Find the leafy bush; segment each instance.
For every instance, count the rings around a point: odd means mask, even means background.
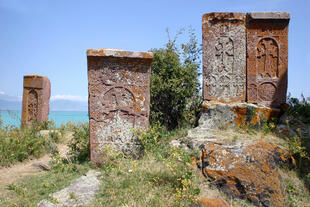
[[[188,124],[194,124],[196,121],[196,116],[200,108],[201,98],[199,94],[200,85],[198,80],[200,65],[200,61],[201,47],[200,47],[193,31],[189,30],[190,34],[188,42],[177,46],[177,36],[184,32],[179,32],[173,40],[169,39],[164,48],[150,50],[154,53],[153,65],[152,63],[151,86],[151,101],[150,106],[151,110],[151,114],[150,118],[152,123],[159,121],[160,123],[169,129],[173,129],[182,127]]]
[[[305,98],[302,93],[301,98],[301,99],[290,97],[290,94],[288,97],[287,101],[290,107],[289,112],[288,110],[288,115],[292,116],[296,120],[306,124],[309,124],[310,122],[310,97],[306,98]]]
[[[88,123],[84,123],[82,124],[78,124],[73,126],[72,129],[74,133],[73,132],[73,137],[70,141],[69,143],[70,153],[75,161],[81,162],[85,161],[90,160],[90,151],[89,132],[89,125]]]

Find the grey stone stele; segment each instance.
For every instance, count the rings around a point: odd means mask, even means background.
[[[85,176],[82,176],[74,181],[72,184],[65,188],[57,192],[50,195],[48,195],[52,198],[50,200],[46,199],[45,199],[41,201],[37,204],[37,207],[59,207],[80,206],[87,205],[91,200],[95,198],[95,194],[98,192],[101,181],[97,178],[101,173],[97,171],[93,170],[89,170]]]

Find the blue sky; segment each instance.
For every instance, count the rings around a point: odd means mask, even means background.
[[[173,35],[182,27],[191,25],[195,30],[199,41],[201,42],[201,19],[203,14],[216,11],[246,12],[253,11],[286,11],[291,13],[291,19],[289,29],[289,78],[288,91],[294,96],[298,96],[302,93],[310,97],[310,45],[309,41],[310,27],[310,19],[308,15],[310,6],[310,0],[191,0],[129,0],[34,0],[0,0],[0,23],[1,27],[0,38],[0,95],[8,95],[14,97],[22,97],[23,74],[36,74],[49,76],[52,84],[52,100],[62,99],[87,101],[87,65],[86,50],[90,48],[116,48],[128,50],[143,51],[161,47],[167,42],[167,35],[164,29],[168,28]]]

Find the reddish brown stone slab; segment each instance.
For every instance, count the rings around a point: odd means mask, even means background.
[[[203,15],[202,19],[203,29],[203,96],[205,101],[217,101],[226,103],[237,102],[244,102],[246,95],[246,29],[245,14],[237,13],[210,13]]]
[[[258,12],[256,13],[248,13],[247,16],[247,101],[250,103],[254,103],[269,107],[279,107],[281,104],[286,102],[287,84],[288,51],[288,28],[290,16],[285,12]]]
[[[88,80],[89,102],[90,135],[91,151],[91,160],[96,163],[103,164],[104,160],[103,152],[108,146],[115,150],[121,151],[126,155],[130,155],[136,157],[140,155],[141,151],[141,146],[139,141],[135,135],[132,129],[141,130],[146,130],[148,126],[149,116],[150,90],[150,70],[153,57],[153,53],[143,52],[135,52],[112,49],[91,49],[87,51],[88,65]]]
[[[49,102],[51,91],[51,86],[50,81],[47,77],[43,76],[35,75],[24,75],[23,91],[22,112],[22,125],[31,125],[33,121],[38,121],[40,122],[48,120],[49,110]]]

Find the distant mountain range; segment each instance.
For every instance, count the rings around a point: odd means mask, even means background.
[[[60,100],[54,100],[50,101],[50,110],[53,111],[87,111],[88,109],[88,105],[87,101],[80,101],[64,100],[58,99]],[[0,110],[21,110],[22,106],[22,102],[18,97],[14,97],[6,95],[0,94]]]

